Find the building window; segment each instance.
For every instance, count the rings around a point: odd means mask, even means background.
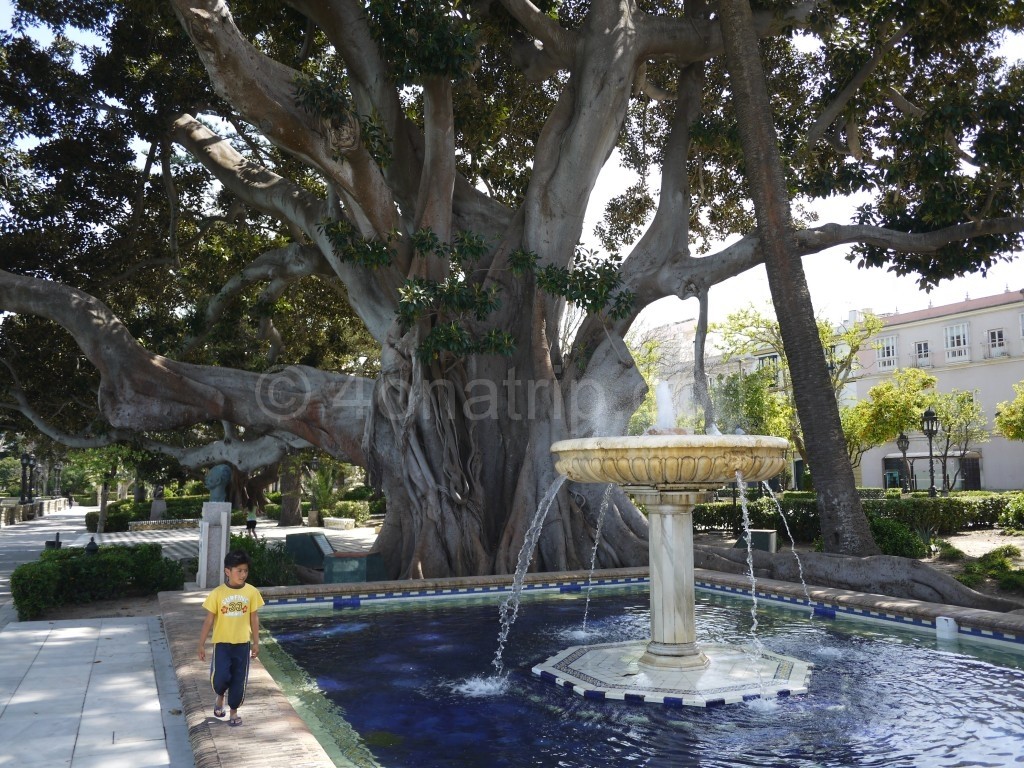
[[[916,367],[931,367],[930,350],[929,341],[920,341],[915,343],[914,359]]]
[[[987,332],[988,338],[987,351],[988,357],[1000,357],[1006,355],[1006,347],[1004,337],[1004,331],[1001,329],[992,329]]]
[[[879,370],[891,370],[896,367],[897,355],[897,340],[896,336],[886,336],[878,339],[876,343],[876,362]]]
[[[944,327],[945,339],[945,349],[947,362],[954,361],[967,361],[970,359],[968,342],[968,327],[966,323],[963,323]]]
[[[775,354],[761,356],[757,358],[757,364],[758,370],[769,367],[774,370],[775,377],[773,386],[777,387],[781,386],[780,365],[779,355]]]

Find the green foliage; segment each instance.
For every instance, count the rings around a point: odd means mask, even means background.
[[[351,223],[344,219],[338,219],[333,221],[324,221],[319,224],[319,229],[330,241],[335,255],[343,262],[351,263],[370,268],[388,267],[392,262],[394,254],[389,241],[371,240],[362,237]]]
[[[1003,529],[1024,530],[1024,494],[1011,494],[1004,509],[999,516],[996,524]]]
[[[1024,440],[1024,382],[1013,384],[1015,396],[1013,400],[1000,402],[996,407],[996,414],[994,420],[996,433],[1010,440]]]
[[[128,499],[108,503],[105,533],[129,531],[129,522],[150,520],[152,501],[135,502]],[[208,494],[201,496],[187,496],[164,498],[167,508],[163,519],[199,519],[202,514],[202,504],[208,500]],[[88,532],[95,533],[97,529],[99,512],[88,512],[84,518]]]
[[[942,539],[933,540],[933,544],[936,549],[936,558],[941,561],[952,562],[956,562],[964,560],[967,556],[964,552],[947,541]]]
[[[640,338],[630,335],[624,340],[639,372],[647,385],[647,392],[642,403],[631,416],[627,429],[628,435],[639,435],[655,424],[657,413],[657,406],[655,390],[657,372],[662,358],[661,342],[654,338]]]
[[[621,288],[622,282],[618,257],[602,258],[594,251],[577,247],[571,268],[550,264],[538,267],[538,255],[521,250],[514,252],[510,258],[510,264],[513,274],[534,273],[539,288],[554,296],[559,296],[590,313],[606,313],[613,319],[622,319],[630,313],[635,296],[629,291]]]
[[[368,500],[372,498],[376,495],[376,491],[371,486],[363,485],[359,485],[349,489],[342,495],[342,499],[348,501],[355,501]]]
[[[45,550],[35,562],[19,565],[12,574],[11,583],[12,593],[19,619],[25,621],[39,618],[47,610],[68,603],[82,603],[128,596],[150,595],[162,591],[183,589],[184,576],[180,563],[163,557],[159,544],[102,545],[94,556],[79,548]]]
[[[468,75],[476,59],[477,27],[468,20],[465,1],[457,0],[369,0],[367,12],[380,44],[383,60],[389,63],[393,77],[399,86],[421,83],[426,77],[437,76],[457,80]]]
[[[366,522],[371,517],[370,508],[370,502],[363,500],[342,500],[334,503],[332,513],[334,517],[349,518],[355,521],[357,526]]]
[[[1024,594],[1024,569],[1014,567],[1014,561],[1020,558],[1022,553],[1018,547],[1010,545],[1003,545],[983,555],[976,561],[965,565],[961,573],[956,578],[967,586],[976,587],[987,579],[993,579],[999,584],[1000,588]]]
[[[250,560],[249,583],[257,587],[296,585],[300,583],[294,560],[285,549],[283,540],[270,541],[265,538],[255,538],[231,534],[229,548],[233,550],[244,550],[249,554]]]
[[[974,528],[988,528],[993,527],[1008,503],[1008,497],[1004,495],[990,494],[985,496],[905,497],[901,499],[865,500],[862,505],[869,516],[884,517],[899,520],[926,540],[936,536],[943,536]]]
[[[794,499],[781,501],[784,511],[785,523],[779,516],[775,503],[769,497],[748,501],[747,508],[752,528],[760,529],[776,529],[780,542],[788,542],[787,528],[795,541],[810,542],[820,535],[820,524],[816,504],[813,500]],[[735,505],[730,501],[720,501],[695,505],[693,516],[694,529],[726,530],[737,536],[742,529],[742,507],[738,500]]]
[[[929,554],[929,549],[923,540],[907,525],[897,520],[890,518],[868,516],[872,535],[882,554],[917,559],[925,557]]]
[[[870,498],[876,489],[859,489],[864,495],[863,505],[869,519],[889,519],[900,523],[925,543],[934,537],[971,529],[992,527],[1013,495],[988,494],[939,497]],[[778,498],[796,541],[811,542],[821,535],[815,493],[787,491]],[[742,528],[740,504],[725,500],[695,506],[693,517],[695,529],[729,530],[736,535]],[[785,527],[777,515],[775,505],[768,497],[747,502],[754,528],[776,528],[781,541],[788,540]]]
[[[840,411],[848,452],[854,465],[858,465],[863,454],[871,448],[893,440],[902,432],[909,432],[918,427],[920,415],[927,397],[925,391],[935,386],[935,377],[918,368],[898,369],[892,377],[870,388],[867,398],[859,401],[853,406]]]

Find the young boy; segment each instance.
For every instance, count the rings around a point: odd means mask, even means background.
[[[245,551],[237,550],[227,553],[224,562],[225,583],[212,590],[202,605],[208,613],[202,627],[198,647],[198,658],[206,661],[205,643],[212,627],[213,631],[214,654],[211,664],[211,684],[217,696],[213,712],[215,718],[225,717],[224,703],[225,693],[230,711],[229,726],[240,726],[242,721],[237,712],[244,698],[250,658],[257,658],[259,623],[256,611],[265,604],[257,588],[246,584],[249,572],[249,557]]]

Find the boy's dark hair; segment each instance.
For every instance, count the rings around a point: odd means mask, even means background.
[[[244,550],[235,550],[230,552],[225,556],[224,563],[224,568],[232,568],[243,564],[248,565],[250,564],[250,559],[248,553]]]

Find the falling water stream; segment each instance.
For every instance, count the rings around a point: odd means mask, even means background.
[[[597,553],[601,539],[601,534],[604,517],[610,501],[610,497],[615,485],[609,483],[603,495],[598,516],[587,584],[585,606],[582,624],[582,634],[586,635],[589,608],[593,582],[593,575],[595,570]]]
[[[803,565],[795,547],[795,540],[789,526],[786,515],[781,504],[768,483],[762,481],[762,486],[767,492],[783,522],[790,545],[791,552],[797,563],[799,577],[804,594],[809,604],[812,602],[804,577]]]
[[[504,676],[503,653],[509,632],[517,617],[519,605],[519,598],[522,591],[525,576],[541,533],[543,522],[559,490],[567,478],[561,474],[550,486],[541,501],[525,535],[523,545],[519,553],[511,593],[502,603],[499,609],[501,627],[499,632],[497,649],[492,664],[499,676]]]

